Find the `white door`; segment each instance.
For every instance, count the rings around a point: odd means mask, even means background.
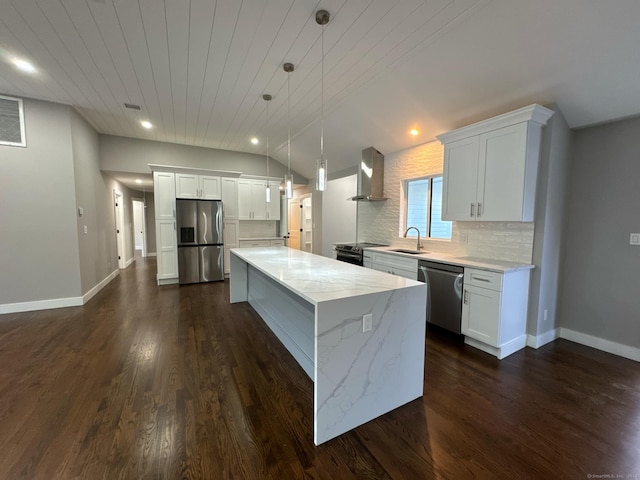
[[[134,238],[134,244],[135,250],[140,251],[142,257],[146,257],[146,246],[144,202],[139,199],[132,199],[132,203]]]
[[[479,140],[477,136],[450,143],[445,145],[444,156],[443,191],[443,200],[442,219],[447,220],[475,220],[475,210],[477,183],[478,153]]]
[[[177,173],[175,176],[176,190],[176,197],[186,199],[194,199],[199,197],[198,175]]]
[[[175,184],[175,177],[174,173],[166,172],[154,172],[154,190],[155,214],[157,220],[175,220],[175,203],[176,199]]]
[[[500,319],[500,306],[501,292],[491,290],[472,286],[465,286],[463,300],[462,320],[461,325],[463,334],[473,338],[489,345],[498,346],[498,330]]]
[[[200,198],[210,200],[221,200],[221,187],[220,182],[221,180],[219,176],[200,176],[199,178]]]
[[[266,192],[267,181],[255,180],[251,182],[251,199],[252,219],[257,220],[267,220],[267,215]]]
[[[298,198],[288,199],[288,228],[289,242],[288,247],[301,250],[300,242],[301,238],[301,204]]]
[[[238,198],[238,218],[241,220],[250,220],[252,217],[251,194],[251,182],[248,180],[238,180],[237,188]]]
[[[480,136],[478,179],[478,192],[477,199],[478,205],[477,219],[483,221],[521,221],[523,213],[524,183],[525,178],[527,122],[496,130]]]
[[[124,206],[123,202],[124,200],[122,192],[114,190],[114,207],[116,226],[115,232],[116,234],[116,241],[118,261],[118,265],[119,269],[124,269],[126,264],[126,247],[125,241],[126,235],[124,225],[125,225],[124,218]]]

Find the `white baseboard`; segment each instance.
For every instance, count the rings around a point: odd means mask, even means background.
[[[85,304],[92,298],[110,282],[117,276],[119,275],[119,270],[117,269],[110,274],[104,279],[82,296],[83,305]]]
[[[150,252],[150,253],[148,252],[146,256],[147,257],[156,257],[157,255],[157,253],[155,252]]]
[[[559,329],[553,329],[538,335],[527,335],[527,346],[536,349],[541,347],[553,341],[559,337]]]
[[[523,348],[526,346],[527,340],[526,335],[522,335],[498,347],[492,346],[479,341],[469,336],[465,336],[464,342],[469,345],[492,355],[500,359],[502,359]]]
[[[131,265],[135,261],[135,257],[136,256],[132,257],[127,261],[126,261],[123,269],[125,269]]]
[[[603,351],[639,362],[640,362],[640,348],[630,346],[611,341],[561,327],[559,330],[559,337],[565,339]]]
[[[84,305],[112,280],[119,275],[119,270],[115,270],[99,283],[81,297],[73,297],[33,301],[8,304],[0,304],[0,314],[18,313],[23,312],[44,310],[80,306]]]
[[[6,304],[0,304],[0,314],[6,314],[53,309],[84,305],[82,297],[66,297],[68,298],[63,298],[43,300],[25,302]]]

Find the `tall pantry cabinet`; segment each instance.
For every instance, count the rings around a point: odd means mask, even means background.
[[[178,282],[178,274],[176,220],[175,216],[176,208],[175,174],[170,172],[153,171],[154,191],[157,253],[157,279],[158,285],[174,284]]]

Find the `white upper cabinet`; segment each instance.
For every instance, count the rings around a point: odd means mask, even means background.
[[[176,181],[176,197],[188,199],[206,199],[217,200],[221,199],[221,178],[217,176],[198,175],[182,173],[175,173]]]
[[[540,150],[541,130],[554,112],[536,104],[521,109],[441,135],[437,137],[444,145],[443,219],[461,221],[533,221],[538,163]]]
[[[281,200],[280,187],[278,183],[269,183],[270,193],[270,201],[267,205],[267,220],[275,220],[279,221],[281,218]]]
[[[238,220],[238,178],[221,177],[221,195],[224,207],[224,214],[225,220]]]
[[[270,194],[270,202],[266,202],[267,179],[244,179],[242,178],[238,180],[238,218],[241,220],[280,220],[280,195],[279,184],[274,182],[269,184]]]
[[[170,172],[161,172],[153,171],[154,185],[154,191],[155,213],[156,219],[161,220],[169,220],[173,221],[175,218],[175,202],[176,198],[175,191],[175,174]]]

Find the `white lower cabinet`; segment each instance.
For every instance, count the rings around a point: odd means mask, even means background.
[[[225,220],[223,223],[224,256],[224,274],[230,274],[230,249],[239,247],[239,220]]]
[[[177,283],[178,277],[178,265],[177,246],[176,225],[175,220],[156,220],[157,257],[157,281],[159,285],[173,283]]]
[[[522,348],[526,345],[526,327],[530,270],[519,270],[500,273],[469,268],[465,268],[462,314],[462,333],[465,337],[465,343],[480,349],[501,359]]]
[[[368,258],[371,259],[369,268],[415,280],[417,280],[418,262],[419,260],[398,255],[379,252],[372,252],[370,257],[366,256],[363,257],[363,265],[366,267],[369,262]],[[368,255],[369,252],[366,252],[362,255]]]
[[[242,240],[238,243],[240,248],[263,247],[269,247],[270,245],[270,241],[268,240],[264,240],[258,239],[256,240]]]

